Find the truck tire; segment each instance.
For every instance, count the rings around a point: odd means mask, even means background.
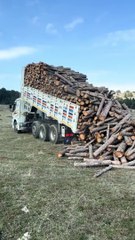
[[[13,126],[14,132],[19,133],[21,132],[17,129],[17,122],[15,120]]]
[[[38,121],[34,121],[32,124],[32,134],[35,138],[39,138],[39,131],[41,123]]]
[[[55,143],[56,144],[60,142],[59,136],[58,129],[56,125],[51,125],[49,131],[49,139],[51,143]]]
[[[43,123],[40,125],[39,134],[39,138],[43,141],[49,141],[49,126],[47,124]]]

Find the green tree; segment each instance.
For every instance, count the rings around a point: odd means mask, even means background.
[[[11,90],[11,91],[4,89],[6,88],[1,88],[0,91],[0,104],[13,104],[16,98],[18,98],[20,95],[21,94],[17,91]]]

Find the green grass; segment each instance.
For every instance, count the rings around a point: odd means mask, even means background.
[[[0,106],[0,198],[0,223],[1,239],[6,240],[21,238],[26,232],[29,232],[32,240],[108,240],[135,240],[135,171],[119,170],[113,170],[96,179],[93,176],[97,169],[88,169],[74,168],[73,163],[65,158],[61,159],[56,159],[56,154],[62,147],[62,145],[53,145],[47,142],[45,143],[33,138],[32,134],[15,134],[11,128],[11,117],[7,107]],[[23,212],[22,209],[25,205],[29,209],[28,213]]]

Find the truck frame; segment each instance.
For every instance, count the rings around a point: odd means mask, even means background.
[[[12,113],[12,126],[16,132],[25,131],[32,131],[32,133],[35,138],[39,138],[44,141],[50,141],[53,143],[58,143],[62,141],[66,143],[70,143],[70,142],[73,137],[77,132],[77,128],[79,112],[80,107],[73,103],[53,96],[45,93],[29,86],[22,86],[21,93],[21,97],[16,100],[13,106]]]

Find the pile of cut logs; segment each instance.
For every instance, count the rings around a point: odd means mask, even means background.
[[[113,97],[114,92],[109,90],[105,87],[95,87],[91,84],[87,82],[87,77],[83,74],[74,71],[69,68],[51,66],[41,62],[36,64],[34,63],[27,65],[25,69],[24,82],[26,86],[30,86],[44,92],[52,95],[72,102],[80,106],[80,109],[78,123],[78,138],[79,142],[68,147],[64,147],[63,151],[58,154],[58,157],[67,155],[68,159],[77,160],[84,160],[80,163],[75,163],[75,166],[86,166],[117,165],[124,165],[135,159],[135,125],[132,121],[130,111],[125,104],[121,104],[115,99]]]

